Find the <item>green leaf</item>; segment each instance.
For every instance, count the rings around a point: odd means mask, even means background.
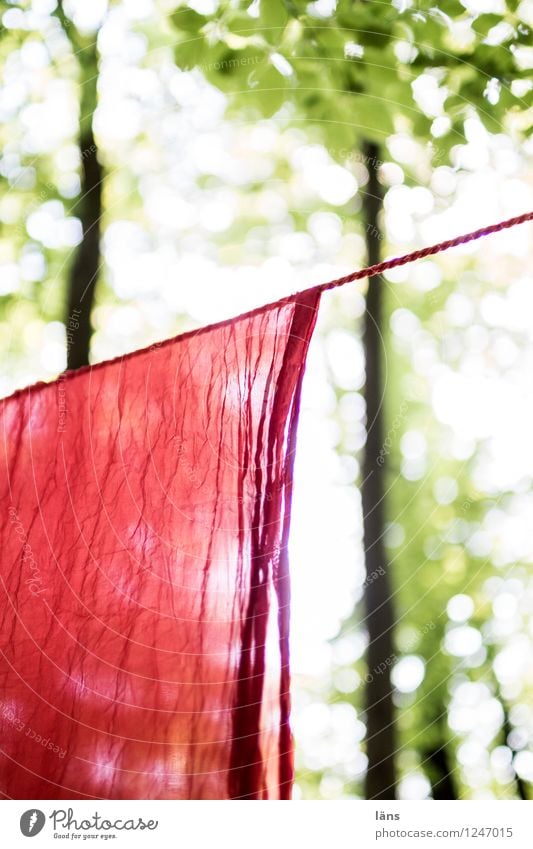
[[[176,65],[182,70],[190,70],[196,67],[200,66],[206,53],[207,46],[205,40],[200,37],[196,37],[180,42],[176,47],[174,53]]]
[[[412,130],[414,135],[426,139],[430,137],[430,132],[432,121],[432,119],[428,118],[424,113],[420,112],[417,114],[412,112]]]
[[[276,113],[286,100],[288,83],[287,78],[280,74],[276,69],[269,61],[265,61],[261,66],[251,72],[249,76],[248,83],[253,92],[253,96],[254,104],[264,117],[270,117]]]
[[[471,58],[471,64],[488,77],[495,77],[500,78],[515,71],[515,62],[513,54],[504,46],[493,46],[485,44],[478,45]]]
[[[289,19],[289,15],[285,3],[281,0],[261,0],[260,5],[260,12],[258,25],[259,33],[270,43],[278,43],[281,37],[282,31],[285,27]]]
[[[530,46],[533,40],[533,36],[531,28],[524,23],[520,23],[517,28],[516,41],[521,44],[525,44],[526,46]]]
[[[265,63],[265,55],[264,51],[252,46],[237,50],[232,49],[222,44],[217,51],[210,51],[209,60],[202,69],[207,79],[214,85],[226,93],[245,91],[249,89],[250,85],[249,81],[253,73]],[[250,102],[248,97],[246,103]]]
[[[302,42],[313,45],[319,56],[332,56],[338,59],[344,57],[344,45],[348,40],[343,32],[334,26],[323,25],[319,27],[314,25],[305,27],[302,36]]]
[[[496,25],[502,21],[502,16],[495,14],[482,14],[475,19],[472,27],[475,33],[484,37],[485,37],[490,30]]]
[[[503,132],[504,128],[502,120],[503,115],[496,112],[495,108],[488,104],[487,105],[488,108],[478,110],[480,120],[488,131],[495,134],[499,134]]]
[[[439,9],[447,15],[453,19],[462,16],[465,12],[465,7],[457,0],[442,0],[439,3]]]
[[[206,23],[208,19],[206,17],[187,7],[186,7],[175,10],[171,15],[171,19],[175,27],[182,32],[194,34],[198,32]]]
[[[364,95],[360,95],[352,98],[350,102],[350,110],[354,126],[358,133],[363,136],[381,141],[388,135],[394,132],[394,125],[389,105],[380,98]]]

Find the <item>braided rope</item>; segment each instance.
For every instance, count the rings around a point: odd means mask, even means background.
[[[378,275],[385,271],[447,250],[453,247],[473,241],[496,232],[505,230],[533,219],[533,211],[523,214],[451,239],[441,242],[423,249],[417,250],[402,256],[393,258],[364,268],[340,278],[312,287],[312,291],[320,292],[329,290],[359,279]]]
[[[389,269],[407,264],[419,259],[439,253],[453,247],[473,241],[496,232],[502,231],[523,223],[533,220],[533,211],[523,214],[434,245],[366,267],[343,277],[303,290],[295,295],[288,296],[270,304],[264,305],[241,315],[182,335],[192,335],[204,332],[214,327],[232,323],[238,319],[258,313],[270,307],[277,307],[281,304],[290,302],[300,295],[313,292],[320,293],[359,279],[378,275]],[[175,340],[175,336],[171,338],[139,350],[106,361],[65,372],[59,380],[74,378],[87,371],[103,367],[114,361],[123,361],[157,348],[172,344]],[[50,384],[39,382],[32,386],[17,390],[9,397],[12,398],[24,392],[38,390]]]

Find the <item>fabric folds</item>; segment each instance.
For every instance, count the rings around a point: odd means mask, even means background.
[[[146,349],[21,391],[0,403],[2,446],[0,685],[0,790],[5,797],[19,799],[273,799],[290,797],[293,767],[289,711],[289,582],[287,552],[293,460],[301,380],[320,295],[313,291]]]

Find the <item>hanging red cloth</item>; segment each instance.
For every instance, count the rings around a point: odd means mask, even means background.
[[[0,402],[2,443],[0,710],[0,792],[15,799],[168,799],[289,798],[292,778],[292,744],[289,723],[289,588],[287,553],[293,455],[301,380],[320,295],[312,291],[110,362],[68,374],[51,384],[34,386]]]

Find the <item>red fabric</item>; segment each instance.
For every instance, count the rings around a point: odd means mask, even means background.
[[[1,532],[2,540],[1,589],[3,596],[0,654],[0,791],[16,799],[137,798],[185,799],[288,798],[292,779],[292,744],[289,726],[288,603],[287,543],[294,444],[300,383],[320,295],[312,292],[127,356],[22,391],[0,403],[3,446]]]

